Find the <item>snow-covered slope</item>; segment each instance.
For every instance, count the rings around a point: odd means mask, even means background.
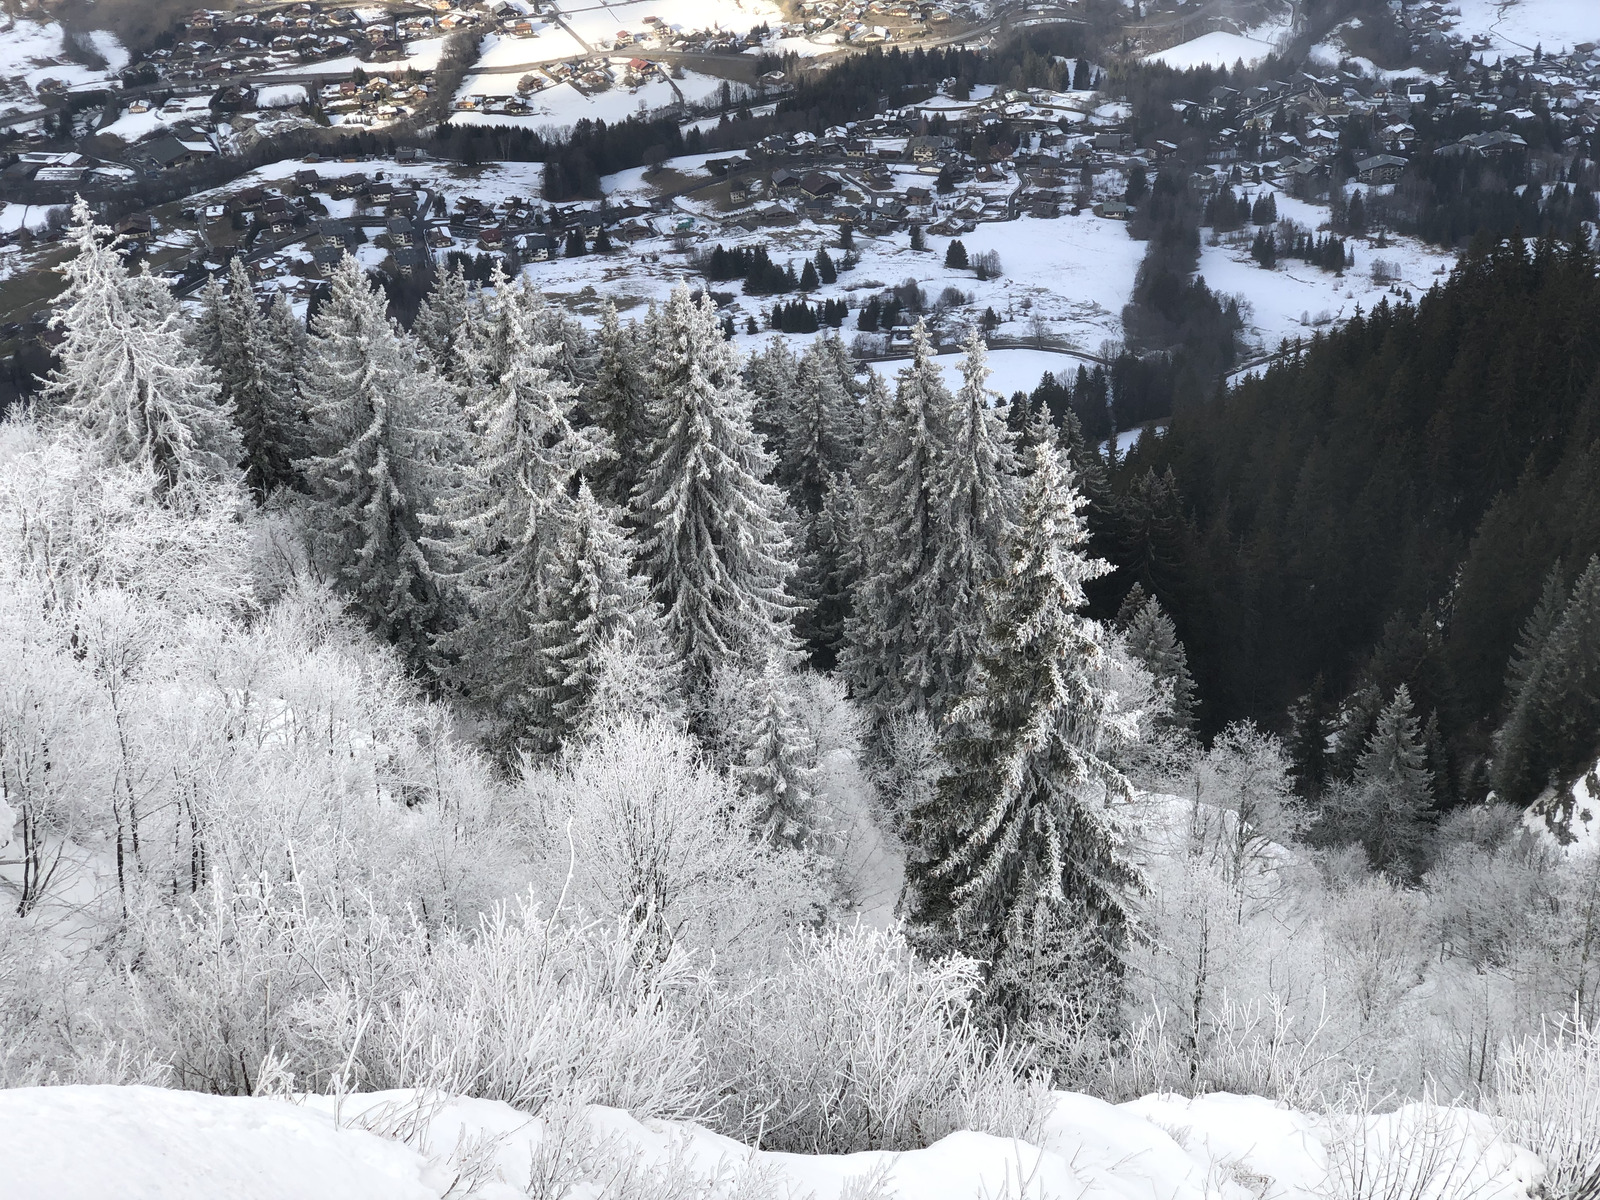
[[[1600,854],[1600,761],[1568,788],[1561,791],[1550,789],[1525,810],[1524,822],[1527,827],[1552,839],[1563,851],[1572,856],[1586,856]]]
[[[834,1198],[868,1195],[924,1200],[970,1200],[974,1196],[1075,1200],[1316,1200],[1330,1194],[1351,1155],[1366,1147],[1365,1171],[1417,1171],[1394,1146],[1447,1141],[1459,1152],[1445,1156],[1451,1165],[1404,1191],[1415,1200],[1510,1200],[1535,1194],[1543,1173],[1532,1156],[1495,1139],[1484,1118],[1464,1111],[1412,1105],[1393,1115],[1350,1119],[1309,1117],[1253,1096],[1153,1097],[1119,1106],[1073,1093],[1057,1093],[1037,1146],[977,1133],[956,1133],[921,1151],[824,1156],[761,1153],[693,1125],[636,1120],[619,1110],[593,1107],[550,1120],[532,1118],[502,1103],[405,1091],[332,1097],[229,1098],[143,1087],[77,1086],[0,1091],[0,1153],[7,1200],[170,1200],[222,1196],[237,1200],[338,1197],[342,1200],[436,1200],[446,1195],[498,1200],[565,1195]]]

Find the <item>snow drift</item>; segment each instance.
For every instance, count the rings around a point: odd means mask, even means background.
[[[688,1123],[636,1120],[617,1108],[551,1106],[535,1118],[500,1102],[406,1091],[327,1096],[231,1098],[148,1087],[71,1086],[0,1091],[0,1161],[6,1164],[8,1200],[76,1200],[211,1197],[256,1200],[338,1196],[343,1200],[425,1200],[472,1195],[488,1200],[565,1197],[846,1198],[1121,1200],[1315,1200],[1369,1194],[1374,1180],[1403,1181],[1410,1200],[1512,1200],[1537,1194],[1544,1174],[1536,1158],[1496,1138],[1486,1117],[1461,1109],[1411,1104],[1392,1114],[1346,1118],[1307,1116],[1260,1098],[1221,1094],[1192,1099],[1155,1095],[1117,1107],[1081,1094],[1058,1092],[1038,1145],[971,1132],[954,1133],[922,1150],[834,1155],[766,1154]]]

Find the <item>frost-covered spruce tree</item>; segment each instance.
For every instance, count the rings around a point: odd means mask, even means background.
[[[861,575],[845,627],[845,649],[840,658],[855,697],[866,705],[875,721],[930,714],[947,698],[939,691],[947,676],[939,657],[943,642],[942,596],[937,565],[939,550],[939,514],[943,499],[935,490],[942,443],[938,422],[953,404],[921,321],[913,328],[912,363],[900,371],[893,396],[868,420],[868,439],[856,482],[856,528]],[[876,408],[884,397],[869,394],[869,407]]]
[[[635,573],[621,512],[596,497],[584,481],[566,519],[569,529],[555,552],[543,604],[543,619],[539,637],[545,659],[549,741],[559,745],[589,723],[588,707],[604,681],[618,647],[625,645],[636,669],[649,671],[669,696],[676,691],[677,666],[668,650],[659,609],[649,591],[648,581]]]
[[[752,424],[767,448],[779,461],[780,466],[785,435],[791,421],[797,394],[799,361],[784,338],[774,334],[765,346],[752,353],[745,366],[744,377],[752,399]]]
[[[745,748],[743,760],[733,771],[747,792],[761,802],[757,828],[770,839],[800,848],[813,840],[820,831],[815,807],[815,746],[791,708],[791,701],[785,686],[788,676],[778,656],[770,656],[765,669],[753,680],[751,690],[752,709],[739,730],[739,741]]]
[[[1188,667],[1185,648],[1177,636],[1175,626],[1156,598],[1149,597],[1130,614],[1123,631],[1128,653],[1170,692],[1170,711],[1165,717],[1157,719],[1156,724],[1187,733],[1192,732],[1194,725],[1194,683]]]
[[[917,919],[987,956],[1005,947],[1009,930],[1039,930],[1055,919],[1089,920],[1110,945],[1120,943],[1129,922],[1128,898],[1141,887],[1141,873],[1130,856],[1119,806],[1131,796],[1131,787],[1106,756],[1132,733],[1116,697],[1095,682],[1103,650],[1099,628],[1083,616],[1084,584],[1108,568],[1081,553],[1087,533],[1079,512],[1083,503],[1055,449],[1039,445],[1034,452],[1018,523],[1007,539],[1004,573],[991,582],[982,643],[969,694],[954,708],[943,742],[948,767],[931,802],[914,816],[922,854],[910,869]]]
[[[302,449],[293,348],[273,332],[273,320],[258,306],[242,256],[232,258],[226,294],[213,275],[203,294],[196,346],[219,382],[223,402],[231,407],[241,435],[245,481],[259,501],[276,488],[293,482],[293,459]]]
[[[395,643],[415,668],[429,662],[429,642],[443,611],[440,582],[423,549],[423,514],[434,508],[447,418],[420,375],[409,345],[387,316],[385,296],[369,284],[356,260],[347,253],[331,279],[331,296],[314,316],[300,387],[313,412],[312,454],[297,464],[318,502],[312,509],[316,548],[358,610],[381,635]]]
[[[984,623],[983,606],[986,585],[1001,569],[1004,542],[1016,508],[1016,470],[1011,441],[1000,413],[991,406],[985,345],[980,331],[974,326],[966,341],[961,383],[946,414],[938,423],[942,445],[934,463],[933,494],[939,499],[934,526],[936,545],[935,569],[939,578],[940,642],[936,651],[936,689],[951,700],[963,694]]]
[[[239,435],[209,368],[189,349],[185,318],[164,282],[148,273],[130,275],[110,238],[111,229],[96,224],[89,206],[80,198],[74,203],[68,239],[76,251],[62,269],[68,284],[55,303],[51,325],[62,334],[58,366],[43,389],[46,402],[81,428],[107,459],[152,469],[167,489],[193,478],[235,476],[241,455]]]
[[[859,454],[860,412],[853,384],[853,366],[846,355],[843,362],[827,346],[838,339],[824,337],[812,343],[799,359],[785,426],[779,438],[779,461],[775,479],[787,490],[794,508],[802,514],[820,513],[827,477],[848,472]]]
[[[1375,728],[1362,753],[1351,788],[1334,802],[1344,836],[1363,845],[1374,868],[1405,877],[1412,876],[1420,869],[1428,818],[1433,804],[1432,779],[1424,749],[1420,724],[1414,713],[1408,688],[1402,683],[1379,714]]]
[[[797,625],[815,666],[830,670],[837,661],[854,573],[850,541],[849,490],[838,485],[854,469],[860,442],[860,403],[855,394],[854,365],[847,352],[835,353],[837,338],[821,338],[809,346],[799,361],[787,426],[778,437],[780,459],[775,478],[787,490],[794,518],[799,561],[794,591],[806,603]]]
[[[1592,557],[1572,589],[1560,617],[1548,633],[1531,665],[1521,668],[1526,674],[1498,740],[1494,778],[1500,797],[1516,805],[1531,802],[1546,786],[1565,784],[1591,766],[1600,750],[1600,627],[1600,556]]]
[[[459,262],[452,270],[438,274],[433,287],[423,300],[411,328],[423,362],[438,375],[454,382],[460,365],[459,348],[465,333],[471,295]]]
[[[581,390],[592,379],[594,372],[594,349],[591,339],[581,323],[562,306],[548,304],[540,289],[528,289],[523,295],[529,309],[531,330],[538,344],[556,347],[549,365],[553,375],[575,389]]]
[[[844,641],[858,570],[859,557],[854,542],[855,516],[853,509],[855,495],[846,476],[829,476],[825,481],[820,512],[800,515],[799,547],[801,551],[793,588],[804,604],[795,625],[815,667],[826,672],[836,667]]]
[[[561,348],[538,342],[530,288],[521,280],[500,284],[489,307],[489,338],[502,362],[499,376],[477,393],[468,409],[472,432],[467,487],[447,514],[450,535],[438,541],[467,608],[464,620],[439,645],[455,663],[451,673],[504,722],[511,740],[541,751],[552,749],[564,723],[549,707],[560,690],[558,675],[547,660],[548,590],[557,571],[564,542],[573,536],[576,477],[597,457],[594,441],[570,423],[576,390],[552,370]]]
[[[780,522],[782,495],[764,480],[772,465],[750,426],[750,398],[739,375],[734,349],[722,336],[710,298],[694,303],[686,286],[677,287],[660,317],[653,376],[661,411],[661,426],[649,469],[634,496],[634,509],[644,533],[641,560],[664,610],[669,643],[686,668],[690,691],[702,690],[718,668],[758,668],[773,650],[793,651],[793,606],[784,589],[793,569],[789,542]]]
[[[634,326],[623,327],[614,305],[608,300],[603,310],[598,338],[594,378],[583,390],[582,405],[589,426],[597,432],[611,453],[596,464],[592,472],[599,495],[625,510],[647,468],[650,451],[657,435],[656,416]]]

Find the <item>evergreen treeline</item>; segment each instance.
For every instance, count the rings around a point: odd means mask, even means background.
[[[1349,777],[1383,707],[1403,684],[1430,743],[1429,766],[1446,799],[1482,795],[1493,735],[1513,711],[1529,712],[1526,677],[1566,610],[1568,593],[1600,546],[1600,373],[1600,288],[1592,250],[1546,242],[1534,246],[1477,244],[1450,279],[1416,304],[1384,305],[1224,394],[1199,393],[1176,408],[1166,437],[1140,443],[1116,475],[1116,503],[1102,520],[1124,580],[1137,580],[1171,611],[1190,651],[1209,728],[1246,716],[1282,728],[1290,711],[1303,787],[1314,794],[1329,780]],[[1540,752],[1509,794],[1518,799],[1594,757],[1594,728],[1578,720],[1584,731]],[[1560,705],[1580,691],[1586,642],[1540,679],[1563,679]],[[1507,753],[1534,727],[1520,716],[1507,725]],[[1570,603],[1582,605],[1589,592],[1580,584]],[[1523,665],[1506,679],[1514,649]]]

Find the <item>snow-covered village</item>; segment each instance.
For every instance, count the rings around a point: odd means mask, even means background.
[[[1596,1200],[1600,1195],[1600,5],[1583,0],[235,0],[0,0],[0,1200]]]

